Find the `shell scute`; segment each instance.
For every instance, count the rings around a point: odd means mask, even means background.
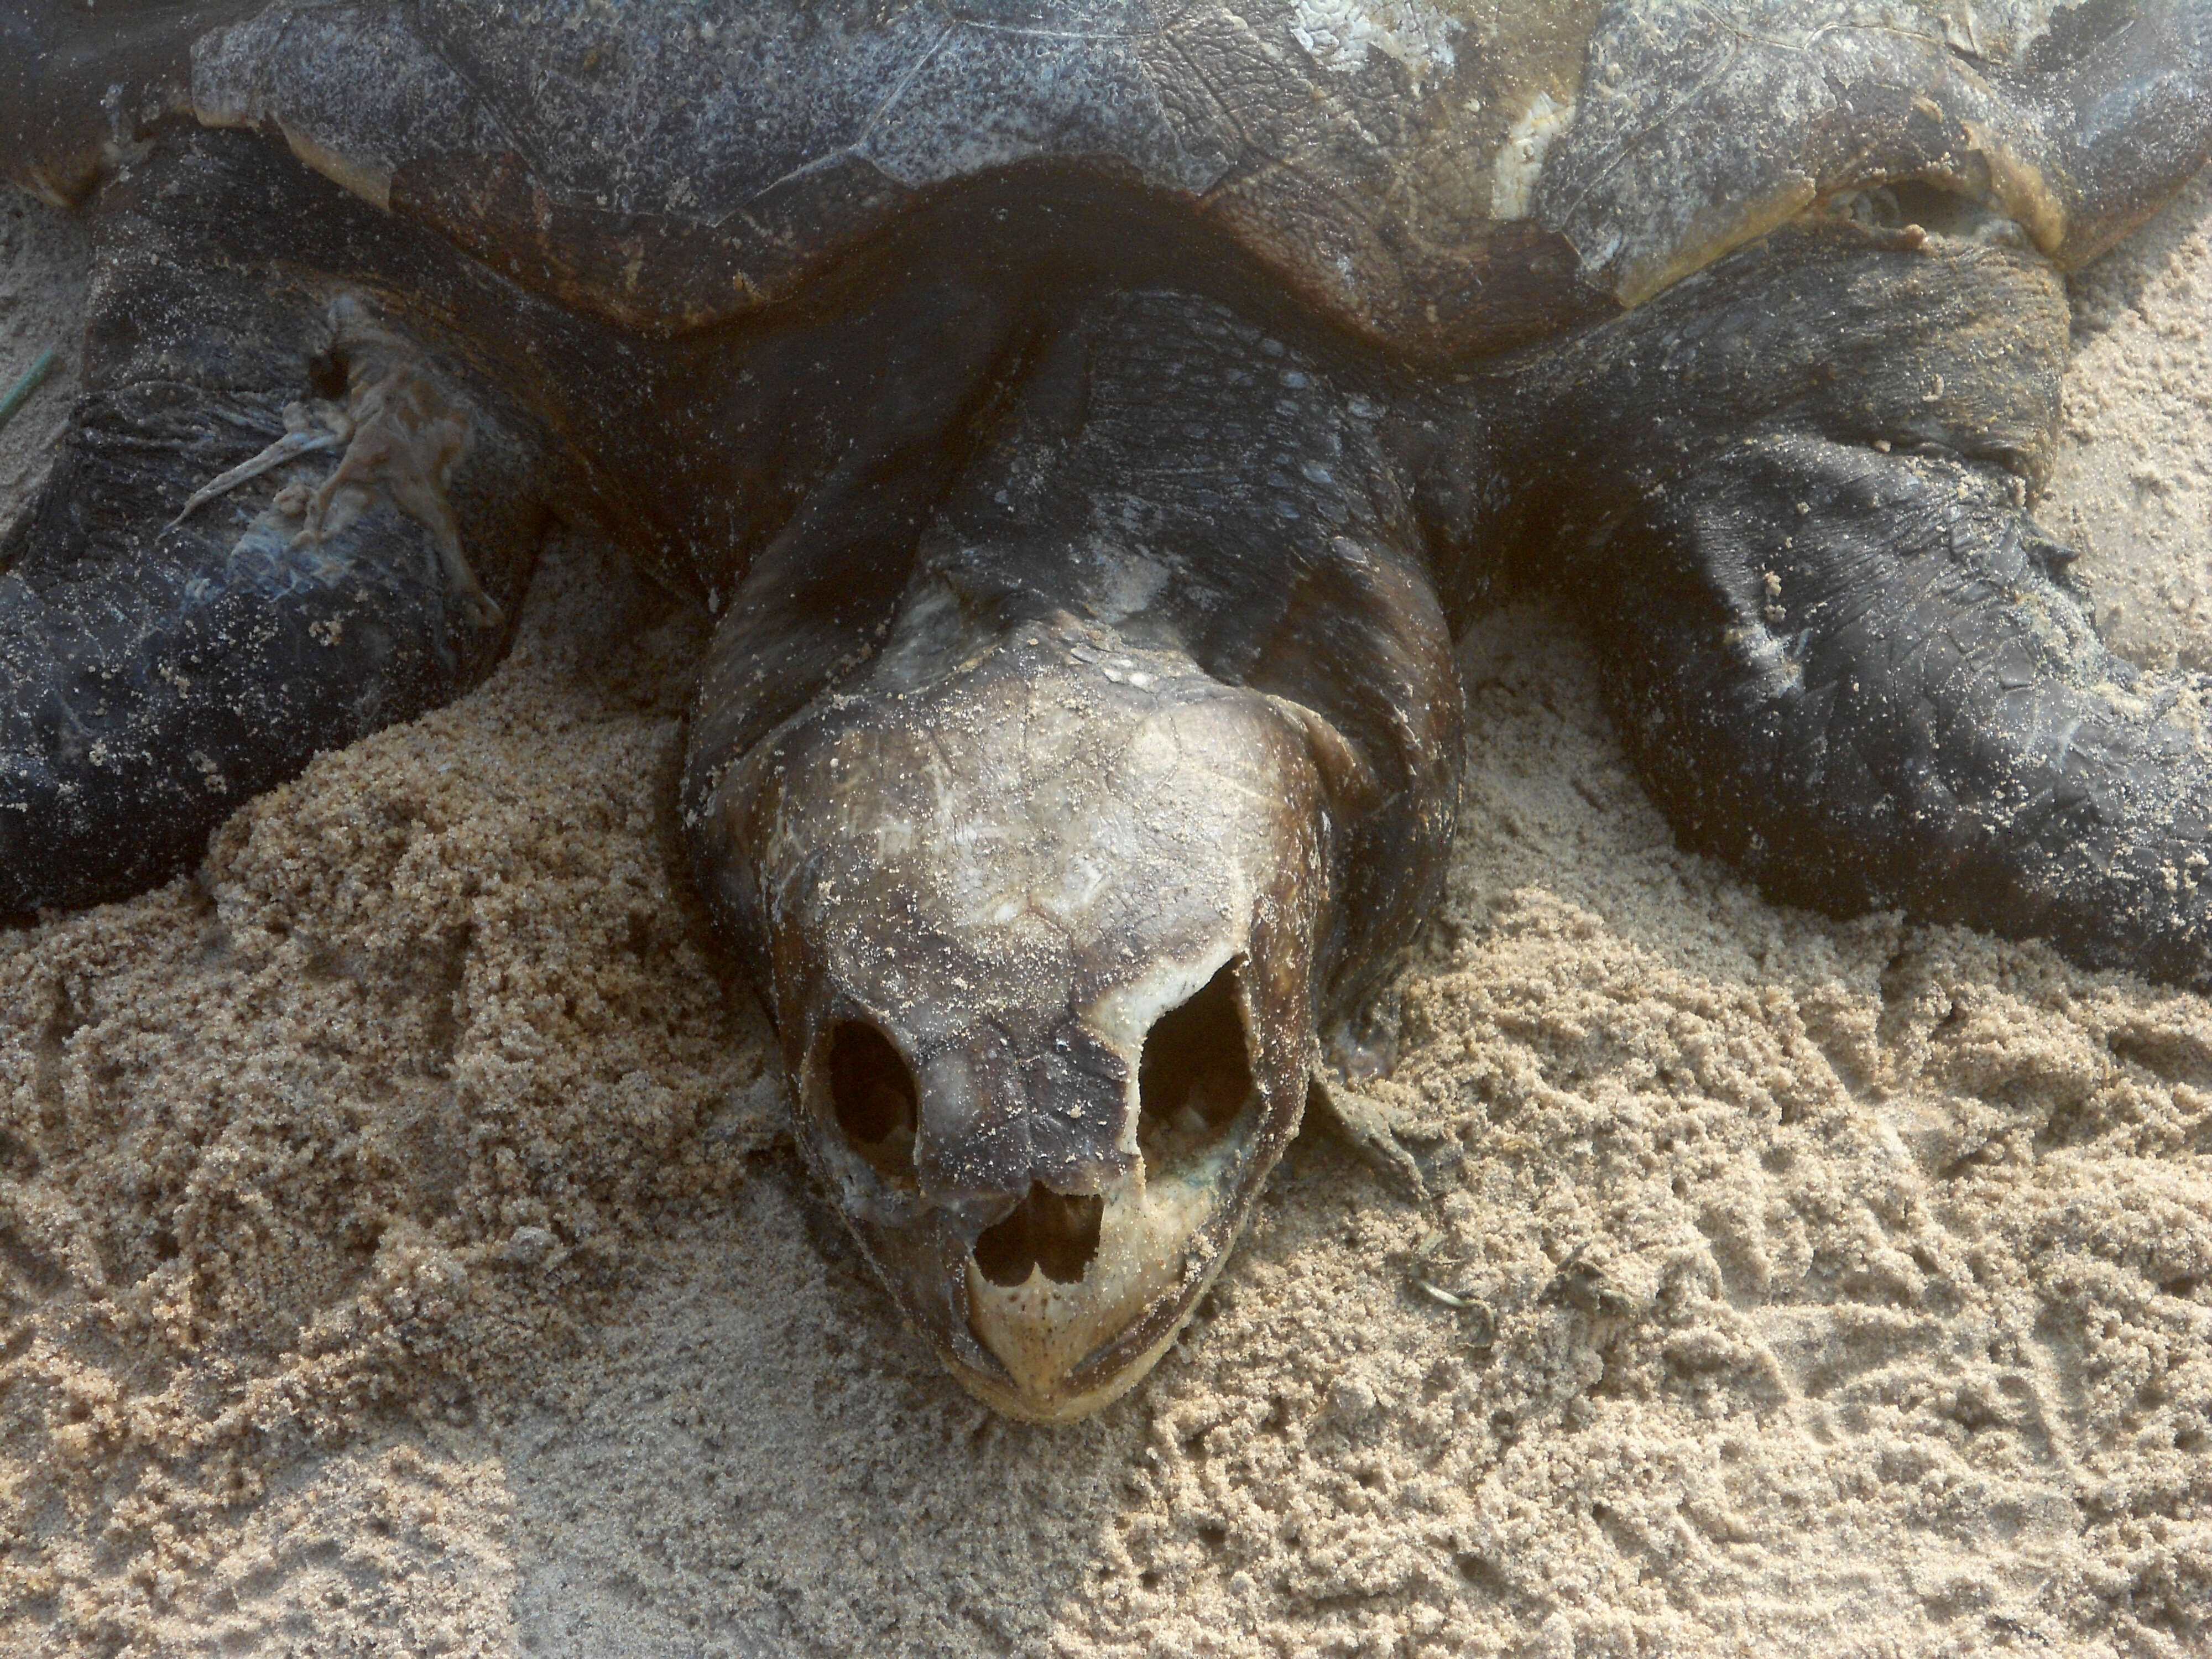
[[[1633,305],[1826,198],[1905,180],[1929,184],[2008,217],[2061,264],[2073,265],[2121,236],[2212,151],[2212,13],[2185,0],[2093,8],[2038,0],[1741,0],[1739,4],[1435,0],[432,0],[178,7],[116,0],[95,38],[59,5],[26,21],[30,46],[0,76],[21,111],[5,155],[10,173],[57,200],[77,195],[165,111],[280,133],[306,161],[377,204],[433,223],[495,266],[598,315],[661,331],[717,322],[796,293],[954,186],[1009,175],[1103,178],[1225,239],[1315,312],[1412,356],[1462,357],[1530,340],[1613,304]]]

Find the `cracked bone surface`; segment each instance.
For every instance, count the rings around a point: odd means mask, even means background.
[[[1133,1385],[1168,1346],[1222,1261],[1261,1182],[1298,1123],[1310,1068],[1312,950],[1328,885],[1326,815],[1307,734],[1267,696],[1213,681],[1177,651],[1138,647],[1061,615],[1016,623],[955,662],[892,647],[860,690],[824,700],[730,771],[711,807],[733,854],[725,889],[769,955],[775,1014],[799,1087],[801,1143],[888,1285],[966,1387],[1003,1411],[1048,1422],[1083,1416]]]

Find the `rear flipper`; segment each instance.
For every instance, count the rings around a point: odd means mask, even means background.
[[[2140,672],[2106,650],[2062,572],[2071,554],[2036,529],[2017,482],[1992,466],[1783,435],[1719,453],[1613,532],[1642,544],[1600,600],[1613,690],[1632,749],[1686,844],[1736,861],[1774,896],[1837,913],[1892,904],[2014,937],[2045,936],[2075,960],[2212,987],[2212,679]]]
[[[313,755],[451,699],[495,663],[545,524],[543,444],[473,374],[378,318],[386,304],[272,256],[216,260],[205,227],[273,213],[281,236],[288,203],[237,198],[240,168],[198,151],[152,164],[146,189],[119,185],[104,208],[81,398],[64,450],[31,510],[0,551],[0,912],[82,904],[137,891],[198,855],[210,830],[253,794],[296,774]]]

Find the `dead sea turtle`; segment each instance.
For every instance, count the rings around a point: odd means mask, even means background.
[[[588,519],[720,619],[691,718],[682,811],[700,884],[774,1013],[807,1155],[885,1283],[966,1387],[1011,1413],[1065,1420],[1139,1378],[1193,1310],[1310,1100],[1328,1102],[1406,1186],[1421,1176],[1355,1083],[1376,1061],[1348,1024],[1440,891],[1465,741],[1449,625],[1507,582],[1549,586],[1589,620],[1632,752],[1685,843],[1731,858],[1776,896],[1836,911],[1895,904],[2201,986],[2212,979],[2203,679],[2138,672],[2107,654],[2027,502],[2051,460],[2069,316],[2059,275],[2138,224],[2212,148],[2212,20],[2204,3],[1936,0],[1469,6],[1435,0],[6,0],[0,20],[0,153],[14,179],[94,216],[99,267],[68,444],[0,563],[0,910],[77,905],[132,891],[194,858],[220,817],[328,748],[452,697],[488,671],[549,527]]]

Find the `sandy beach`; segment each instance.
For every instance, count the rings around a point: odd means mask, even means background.
[[[1879,915],[1843,923],[1767,903],[1725,867],[1680,852],[1622,757],[1581,639],[1541,604],[1497,613],[1465,640],[1472,784],[1447,907],[1400,975],[1398,1069],[1375,1090],[1407,1115],[1436,1196],[1401,1202],[1324,1127],[1309,1123],[1202,1312],[1146,1387],[1085,1424],[1050,1431],[999,1419],[957,1390],[866,1272],[797,1161],[762,1017],[683,882],[672,809],[685,685],[703,623],[575,538],[549,550],[506,665],[456,705],[333,754],[228,821],[197,869],[136,900],[0,930],[0,1650],[13,1655],[1058,1656],[2065,1656],[2165,1659],[2212,1652],[2212,1004],[2124,975],[2076,970],[2045,949]],[[2075,542],[2106,635],[2144,665],[2212,665],[2212,184],[2203,180],[2130,245],[2078,278],[2063,465],[2039,516]],[[70,406],[87,268],[82,228],[13,194],[0,199],[0,386],[53,344],[63,367],[0,438],[0,525],[37,483]]]

